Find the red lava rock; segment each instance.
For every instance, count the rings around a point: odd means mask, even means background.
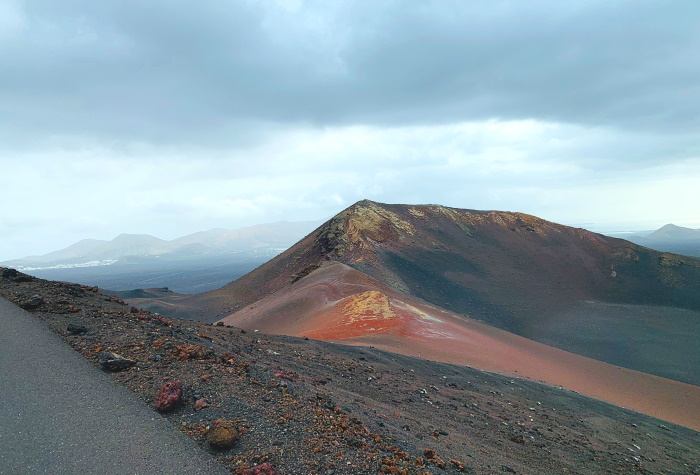
[[[210,341],[213,341],[213,338],[209,336],[203,332],[199,332],[198,335],[202,338],[206,339]]]
[[[182,384],[178,381],[171,381],[162,385],[156,399],[156,407],[159,412],[167,412],[176,408],[181,402],[183,391]]]
[[[209,406],[207,402],[204,398],[201,398],[196,401],[193,407],[194,411],[199,411]]]
[[[249,469],[247,469],[239,473],[245,475],[280,475],[268,462],[261,464]]]
[[[230,353],[226,353],[222,355],[221,354],[220,361],[225,364],[233,365],[235,364],[237,360],[236,356]]]
[[[188,361],[194,359],[202,359],[207,356],[207,352],[206,348],[201,345],[197,344],[193,344],[189,345],[181,345],[176,347],[176,354],[175,358],[182,361]]]
[[[238,437],[238,431],[236,426],[232,423],[218,418],[217,420],[213,421],[206,433],[207,441],[212,448],[221,450],[222,449],[227,449],[233,446]],[[263,474],[267,472],[259,472]]]
[[[135,307],[132,306],[130,310],[130,313],[134,314],[139,313],[139,310]]]
[[[434,450],[430,449],[424,450],[424,455],[429,462],[442,469],[446,469],[446,464],[441,458]]]
[[[299,379],[299,375],[295,372],[281,371],[279,372],[274,374],[275,377],[292,381],[296,381]]]

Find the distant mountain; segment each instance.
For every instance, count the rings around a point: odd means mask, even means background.
[[[110,241],[91,239],[84,239],[62,250],[55,251],[42,256],[33,256],[25,257],[16,261],[23,261],[40,263],[43,262],[49,262],[65,260],[78,259],[90,253],[101,246],[105,245]]]
[[[136,259],[159,257],[165,259],[185,260],[197,257],[256,250],[283,250],[293,244],[317,226],[321,222],[278,222],[231,230],[217,229],[195,233],[169,241],[145,234],[122,234],[109,241],[90,239],[83,240],[66,248],[41,256],[32,256],[0,263],[24,271],[54,268],[88,267],[114,264],[120,262],[132,262]]]
[[[288,247],[322,223],[315,221],[311,222],[287,222],[262,224],[233,230],[217,229],[196,233],[176,239],[170,242],[177,247],[196,244],[205,246],[212,251],[236,251],[254,249]]]
[[[171,295],[138,303],[161,313],[209,321],[224,317],[224,322],[240,327],[336,341],[360,341],[391,346],[396,351],[417,354],[417,338],[425,343],[420,352],[436,352],[453,362],[470,346],[462,322],[482,321],[497,328],[572,352],[622,366],[699,385],[700,345],[700,260],[652,250],[627,241],[553,223],[522,213],[454,209],[436,205],[388,205],[364,200],[343,211],[282,254],[223,288],[187,297]]]
[[[672,224],[667,224],[646,237],[650,239],[659,241],[664,240],[700,240],[700,229],[693,229],[679,226]]]
[[[656,250],[697,257],[700,257],[700,229],[695,229],[679,226],[672,224],[668,224],[645,236],[636,235],[632,235],[625,237],[630,241],[643,246]]]
[[[165,254],[174,250],[174,246],[169,242],[150,235],[142,234],[120,234],[112,240],[107,242],[100,246],[94,248],[89,252],[82,256],[81,259],[88,260],[118,260],[127,256],[155,256]]]
[[[286,249],[323,223],[319,222],[283,222],[264,224],[231,230],[217,229],[195,233],[168,241],[144,234],[122,234],[110,241],[90,239],[83,240],[64,249],[41,256],[32,256],[5,262],[0,265],[14,268],[42,278],[72,282],[114,290],[122,291],[155,287],[169,287],[179,293],[196,293],[218,288],[249,272]]]

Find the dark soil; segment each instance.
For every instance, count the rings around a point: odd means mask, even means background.
[[[0,269],[0,295],[20,305],[31,302],[36,294],[44,301],[32,311],[77,351],[99,367],[98,355],[107,350],[138,362],[134,367],[110,375],[155,409],[155,398],[163,383],[180,380],[184,388],[183,405],[163,416],[210,451],[234,474],[266,462],[283,474],[434,473],[513,473],[532,474],[555,473],[700,473],[700,433],[543,384],[388,353],[370,348],[351,347],[297,338],[267,335],[190,321],[171,319],[130,308],[114,297],[100,295],[96,288],[29,278]],[[238,424],[239,437],[231,449],[220,451],[209,449],[205,436],[206,428],[219,418]],[[87,327],[87,333],[68,332],[68,325]],[[207,407],[195,411],[195,402],[203,400]]]

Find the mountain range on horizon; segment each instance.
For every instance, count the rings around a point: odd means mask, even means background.
[[[123,260],[138,258],[160,257],[176,259],[185,259],[191,257],[223,254],[246,251],[271,249],[280,251],[288,247],[321,223],[313,221],[287,222],[268,223],[235,229],[218,228],[197,232],[171,240],[165,240],[146,234],[120,234],[111,240],[85,239],[63,249],[39,256],[29,256],[2,262],[2,265],[15,267],[21,270],[30,270],[46,268],[54,266],[79,266],[87,263],[107,265]]]
[[[42,255],[32,255],[0,262],[0,264],[25,271],[55,267],[76,267],[86,265],[107,265],[130,258],[149,257],[164,257],[176,259],[244,251],[273,249],[284,250],[323,223],[323,221],[282,222],[266,223],[235,229],[214,228],[206,231],[200,231],[167,241],[148,234],[135,234],[123,233],[110,240],[86,238],[65,248]],[[674,253],[700,257],[700,229],[684,227],[669,223],[652,232],[641,233],[610,234],[653,249]]]

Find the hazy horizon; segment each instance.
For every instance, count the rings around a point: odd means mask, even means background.
[[[647,232],[651,232],[658,229],[667,224],[673,224],[684,227],[695,229],[700,229],[700,221],[685,224],[671,223],[656,221],[648,221],[646,222],[614,223],[558,223],[569,226],[576,227],[603,234],[622,234],[627,233],[631,234]],[[217,229],[241,229],[239,228],[212,228],[204,230],[195,230],[182,234],[174,235],[165,237],[160,235],[154,234],[135,232],[122,232],[112,235],[98,238],[91,236],[87,236],[67,244],[49,248],[45,251],[7,257],[0,253],[0,262],[14,260],[32,256],[40,256],[63,249],[83,240],[93,239],[106,241],[110,241],[123,234],[137,235],[146,234],[166,241],[170,241],[191,234],[204,231],[211,231]],[[303,220],[310,223],[323,222],[332,216],[328,216],[321,219],[315,220]],[[281,222],[288,222],[283,220],[272,223],[255,223],[248,226],[243,226],[240,228],[264,224],[273,224]]]
[[[700,58],[700,32],[696,24],[700,2],[608,2],[594,0],[572,3],[543,1],[461,2],[326,1],[282,0],[270,2],[135,2],[71,0],[67,2],[10,0],[0,3],[0,59],[4,66],[0,84],[0,162],[5,176],[0,217],[0,260],[45,254],[87,238],[108,240],[121,233],[141,233],[169,239],[216,227],[232,229],[266,222],[321,220],[364,198],[386,203],[437,204],[458,208],[516,211],[599,232],[647,231],[668,223],[700,228]]]

